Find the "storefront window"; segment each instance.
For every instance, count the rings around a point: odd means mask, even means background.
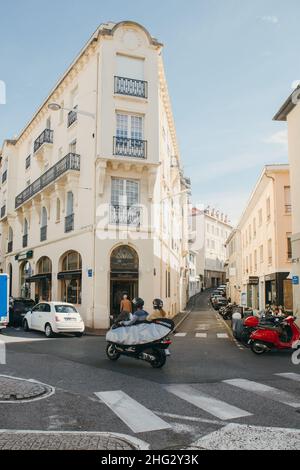
[[[81,280],[82,260],[80,254],[77,252],[70,252],[65,255],[62,261],[62,272],[58,274],[61,281],[61,293],[62,301],[69,303],[76,304],[81,304],[82,300],[82,278]]]
[[[36,297],[38,297],[40,302],[41,301],[50,301],[51,299],[52,282],[51,281],[52,265],[51,260],[47,257],[42,257],[38,263],[38,274],[42,274],[40,275],[47,274],[51,276],[46,276],[38,281],[37,280],[36,287]]]
[[[31,290],[30,283],[27,282],[27,279],[31,276],[32,272],[32,270],[31,266],[29,262],[25,262],[21,265],[20,270],[20,294],[22,298],[30,299],[31,297]]]

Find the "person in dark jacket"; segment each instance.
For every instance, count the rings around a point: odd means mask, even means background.
[[[146,321],[148,316],[150,314],[143,309],[144,305],[144,300],[140,298],[135,298],[132,302],[133,306],[137,309],[136,310],[133,314],[131,320],[127,321],[123,321],[122,320],[121,325],[125,326],[129,326],[133,325],[137,323]]]

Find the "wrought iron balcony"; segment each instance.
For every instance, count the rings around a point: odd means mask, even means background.
[[[5,205],[1,207],[1,213],[0,216],[1,214],[1,219],[5,216],[6,212],[6,205]]]
[[[70,170],[80,171],[80,155],[69,153],[62,159],[49,169],[39,178],[30,185],[21,193],[16,197],[15,202],[15,206],[16,210],[19,207],[32,197],[50,184],[57,180],[63,174]]]
[[[74,230],[74,214],[71,214],[65,217],[65,233],[66,233],[70,232]]]
[[[68,114],[67,122],[67,126],[70,127],[73,123],[77,121],[77,112],[75,110],[71,110]]]
[[[127,225],[139,227],[141,224],[142,207],[137,206],[110,205],[110,223],[114,225]]]
[[[7,253],[11,253],[13,250],[13,241],[9,241],[7,247]]]
[[[123,137],[114,137],[113,147],[114,146],[113,152],[115,156],[124,156],[138,158],[147,158],[147,141],[143,140]]]
[[[148,98],[148,84],[146,81],[135,79],[123,77],[115,76],[114,79],[114,90],[115,94],[128,95],[141,98]]]
[[[53,144],[53,130],[47,129],[45,129],[35,141],[34,144],[34,153],[35,153],[40,149],[42,145],[46,143],[51,144]]]
[[[24,234],[26,235],[23,235],[23,241],[22,239],[23,243],[22,244],[23,248],[27,247],[28,245],[28,234]]]
[[[7,170],[5,170],[2,175],[2,184],[6,182],[7,178]]]
[[[43,242],[41,241],[46,241],[47,239],[47,226],[44,226],[40,228],[40,241]]]

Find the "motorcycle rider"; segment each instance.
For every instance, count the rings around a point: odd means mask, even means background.
[[[167,316],[167,314],[163,308],[163,301],[160,299],[154,299],[153,302],[153,312],[147,317],[147,321],[151,322],[152,321],[156,319],[160,319],[168,317]]]
[[[132,318],[128,321],[124,321],[120,322],[120,325],[125,326],[130,326],[135,324],[138,323],[146,321],[148,316],[150,314],[143,309],[144,305],[144,300],[141,298],[135,298],[132,302],[133,306],[136,307],[136,311],[133,313]]]

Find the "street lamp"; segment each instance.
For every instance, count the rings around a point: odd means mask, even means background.
[[[64,110],[69,112],[72,111],[76,112],[78,114],[84,115],[92,118],[95,119],[95,115],[94,113],[90,113],[85,111],[79,110],[76,108],[69,108],[63,107],[59,104],[54,102],[48,104],[48,108],[53,111],[55,111]]]

